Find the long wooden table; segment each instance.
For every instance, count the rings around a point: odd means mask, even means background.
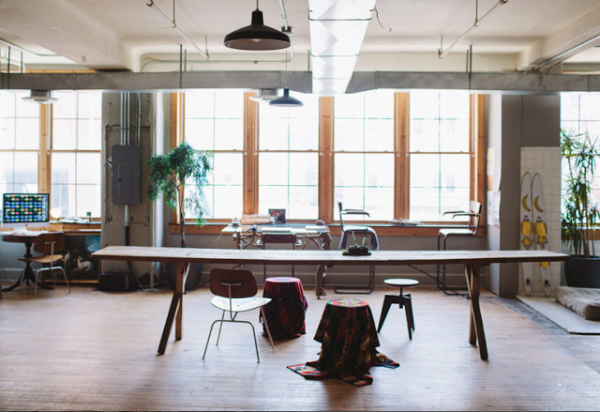
[[[184,286],[189,267],[191,263],[220,264],[231,266],[245,264],[255,264],[312,265],[317,266],[315,280],[317,297],[324,296],[323,282],[327,267],[336,266],[375,265],[418,265],[461,264],[465,265],[465,272],[471,305],[471,311],[469,333],[469,341],[473,346],[479,342],[480,359],[487,360],[488,353],[479,301],[480,289],[480,266],[496,263],[521,262],[555,262],[569,260],[569,255],[546,251],[373,251],[370,256],[343,256],[341,251],[240,250],[236,249],[206,249],[126,246],[110,246],[93,254],[91,258],[108,260],[162,262],[177,265],[177,280],[170,307],[158,349],[158,354],[164,354],[174,319],[176,340],[182,339],[183,299]]]

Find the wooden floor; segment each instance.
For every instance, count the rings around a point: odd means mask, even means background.
[[[271,349],[266,338],[258,337],[262,363],[257,365],[250,328],[246,325],[225,325],[220,345],[211,344],[204,362],[202,354],[210,325],[220,314],[209,304],[210,294],[206,288],[186,294],[184,301],[184,333],[182,342],[169,342],[165,355],[157,356],[156,351],[170,301],[170,292],[103,293],[77,287],[69,296],[65,290],[42,291],[35,300],[32,292],[6,293],[0,301],[0,410],[407,410],[598,410],[600,406],[600,336],[577,336],[567,334],[517,301],[498,299],[485,292],[481,303],[490,356],[489,361],[481,361],[477,349],[468,344],[469,303],[466,299],[446,296],[436,290],[418,289],[413,291],[416,331],[411,342],[407,337],[404,313],[392,307],[380,337],[380,351],[402,364],[399,369],[371,368],[374,385],[358,388],[336,379],[309,381],[288,370],[286,366],[316,359],[321,345],[312,339],[327,299],[316,300],[313,290],[308,290],[307,335],[295,340],[276,342],[276,350]],[[377,323],[385,290],[364,297],[370,304]],[[257,323],[257,314],[242,317]]]

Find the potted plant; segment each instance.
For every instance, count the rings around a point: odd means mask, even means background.
[[[150,184],[148,191],[149,199],[154,202],[162,192],[166,204],[178,213],[181,237],[181,247],[186,248],[185,227],[185,212],[196,217],[196,224],[202,226],[205,222],[203,204],[205,200],[202,187],[208,184],[207,177],[212,170],[212,153],[197,151],[186,143],[182,143],[167,154],[153,156],[147,163],[151,170],[149,178]],[[199,274],[195,279],[189,275],[185,286],[186,290],[194,289],[200,281],[201,267],[195,271]],[[174,287],[174,272],[168,277],[173,289]]]
[[[572,260],[565,262],[565,275],[568,286],[600,288],[600,259],[596,254],[594,243],[594,236],[600,215],[598,205],[593,198],[592,194],[594,173],[596,164],[600,151],[597,145],[597,139],[591,137],[589,133],[575,134],[561,130],[561,142],[562,156],[566,163],[566,175],[565,182],[566,186],[563,196],[561,222],[563,240],[567,241],[568,251]]]

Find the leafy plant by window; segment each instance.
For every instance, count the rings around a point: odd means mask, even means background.
[[[205,221],[204,216],[204,195],[201,188],[208,184],[207,176],[212,170],[212,152],[197,151],[186,143],[182,143],[167,154],[154,156],[146,163],[151,169],[149,180],[151,182],[148,192],[149,197],[152,202],[162,193],[168,206],[179,213],[179,218],[181,234],[181,247],[186,248],[184,205],[186,210],[189,214],[196,216],[196,225],[203,225]],[[188,190],[186,198],[186,184],[193,187],[191,194]]]
[[[592,200],[593,178],[597,159],[600,154],[600,150],[597,145],[597,139],[591,137],[588,132],[575,134],[561,130],[561,140],[562,158],[567,161],[566,180],[566,190],[563,195],[562,226],[563,238],[567,240],[570,254],[587,258],[595,256],[594,240],[594,234],[600,215],[597,204]]]

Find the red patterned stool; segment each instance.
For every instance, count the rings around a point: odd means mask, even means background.
[[[263,297],[272,298],[271,302],[264,307],[263,311],[269,326],[273,340],[290,339],[297,338],[306,333],[305,329],[305,313],[308,305],[300,279],[289,277],[274,277],[265,279]],[[266,333],[263,326],[263,335],[266,336]]]
[[[307,378],[321,378],[331,376],[336,376],[347,382],[357,386],[364,386],[372,383],[372,379],[368,374],[370,366],[383,366],[394,369],[400,365],[376,350],[379,344],[376,326],[374,322],[371,310],[367,302],[357,299],[336,299],[327,303],[314,339],[322,344],[319,360],[304,364],[287,366],[293,371]]]

